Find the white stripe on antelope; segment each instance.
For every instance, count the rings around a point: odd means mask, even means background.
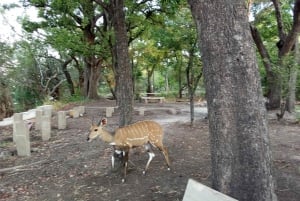
[[[120,128],[116,129],[114,134],[107,131],[103,128],[107,125],[107,118],[102,118],[97,125],[91,125],[90,132],[87,138],[89,142],[98,137],[99,137],[104,141],[109,143],[115,147],[115,151],[122,151],[124,158],[125,162],[124,173],[124,178],[121,180],[124,182],[126,177],[127,171],[129,150],[134,147],[139,147],[144,145],[149,155],[149,159],[148,160],[144,171],[143,172],[145,175],[150,163],[155,155],[151,149],[151,145],[158,148],[164,155],[169,171],[170,167],[170,163],[167,149],[163,144],[163,135],[164,135],[162,127],[158,123],[154,121],[142,121]],[[112,156],[112,165],[114,165],[114,156]]]

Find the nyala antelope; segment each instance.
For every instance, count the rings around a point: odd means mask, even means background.
[[[148,153],[149,157],[143,174],[145,174],[148,169],[150,163],[155,155],[152,150],[151,146],[157,147],[163,154],[165,158],[169,171],[170,167],[170,163],[167,150],[163,143],[163,135],[164,135],[162,127],[157,123],[153,121],[142,121],[120,128],[116,129],[114,133],[111,133],[104,129],[107,124],[107,118],[102,118],[97,125],[91,125],[90,132],[87,138],[89,142],[98,137],[99,137],[105,142],[107,142],[114,146],[115,153],[112,157],[112,165],[114,169],[115,154],[116,155],[120,156],[120,153],[124,159],[124,177],[121,182],[124,182],[126,177],[128,164],[129,154],[130,149],[137,147],[144,146]]]

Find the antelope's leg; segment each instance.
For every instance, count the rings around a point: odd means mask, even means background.
[[[146,165],[145,170],[143,172],[144,176],[145,175],[152,160],[155,156],[154,152],[152,151],[150,143],[149,143],[145,145],[145,149],[147,150],[149,157],[149,158]]]
[[[112,156],[111,166],[112,164],[112,169],[114,169],[115,160],[114,153]]]
[[[122,155],[123,151],[118,149],[118,148],[115,147],[117,146],[113,146],[113,151],[111,165],[112,165],[112,169],[114,169],[115,165],[115,161],[116,157],[119,158],[120,158],[120,156],[124,157]]]
[[[116,152],[116,150],[115,146],[111,146],[113,147],[113,153],[111,159],[112,160],[111,163],[112,169],[114,169],[115,161],[115,156],[114,156]]]
[[[124,176],[122,180],[123,184],[124,183],[127,175],[128,164],[129,156],[129,148],[125,148],[123,151],[123,155],[125,163],[124,161]]]
[[[169,171],[170,169],[170,162],[168,152],[166,147],[162,147],[162,152],[165,158],[168,168]]]
[[[169,171],[170,169],[170,162],[168,153],[167,148],[162,145],[156,145],[158,149],[162,152],[165,158],[168,168]]]

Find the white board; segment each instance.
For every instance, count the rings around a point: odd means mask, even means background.
[[[219,192],[200,183],[192,179],[189,179],[188,182],[183,199],[183,201],[239,201]]]

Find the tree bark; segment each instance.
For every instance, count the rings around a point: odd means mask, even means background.
[[[288,93],[286,99],[286,110],[289,112],[295,112],[296,93],[296,89],[298,72],[298,67],[300,64],[300,54],[299,45],[299,41],[297,40],[295,44],[295,49],[294,56],[295,60],[293,64],[289,70],[289,78],[288,89]]]
[[[113,25],[115,36],[115,42],[116,64],[115,68],[116,72],[116,90],[117,104],[119,108],[120,112],[119,123],[120,126],[128,125],[132,121],[133,103],[133,96],[132,69],[130,63],[129,55],[128,50],[128,42],[126,25],[125,21],[124,4],[124,0],[111,0],[112,11],[113,21]]]
[[[64,62],[63,62],[62,66],[62,70],[66,78],[68,86],[70,93],[70,95],[74,95],[75,93],[74,86],[71,75],[70,74],[67,68],[68,64],[70,64],[71,63],[73,59],[71,58],[69,59]]]
[[[13,103],[11,95],[8,87],[4,81],[0,80],[0,121],[4,118],[11,116],[13,113]]]
[[[265,46],[264,45],[259,32],[253,25],[250,25],[250,29],[251,31],[252,37],[255,43],[259,53],[262,59],[266,72],[266,77],[268,85],[267,92],[266,97],[267,95],[268,100],[266,104],[267,109],[275,109],[279,108],[281,101],[281,78],[279,72],[275,71],[274,71],[271,59],[269,54]]]
[[[98,83],[100,76],[100,65],[98,61],[99,60],[94,57],[96,56],[90,56],[92,57],[87,57],[85,58],[85,62],[86,68],[85,66],[85,71],[84,78],[85,76],[84,83],[84,94],[87,98],[92,99],[97,99],[99,98],[98,93]]]
[[[191,10],[196,23],[200,40],[199,45],[202,51],[203,68],[208,106],[209,129],[211,142],[212,170],[212,187],[241,201],[257,200],[264,201],[277,200],[274,190],[274,183],[271,170],[271,161],[272,161],[268,131],[266,111],[262,94],[260,79],[250,32],[248,22],[247,9],[243,0],[226,1],[217,0],[213,1],[190,0]]]
[[[192,126],[194,122],[194,95],[201,77],[202,77],[202,71],[197,75],[195,75],[194,68],[194,62],[195,54],[194,54],[196,47],[196,43],[198,42],[195,42],[195,43],[191,48],[189,51],[188,65],[186,69],[186,75],[188,92],[190,105],[190,121]]]
[[[84,87],[85,81],[84,83],[85,77],[85,70],[81,65],[77,58],[74,56],[72,56],[72,58],[75,62],[75,68],[77,69],[78,73],[78,82],[77,87],[82,95],[84,95],[85,91],[84,92]]]
[[[155,65],[154,65],[150,67],[147,67],[147,93],[153,93],[154,91],[154,82],[152,82],[153,74],[154,73]]]

